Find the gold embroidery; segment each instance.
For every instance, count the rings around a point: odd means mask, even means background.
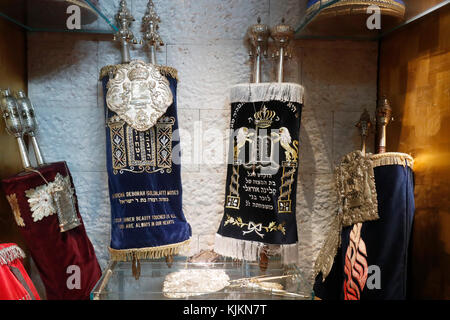
[[[127,166],[127,162],[125,148],[124,123],[125,122],[120,120],[118,121],[110,121],[108,124],[110,131],[111,148],[112,156],[112,164],[115,175],[119,171]]]
[[[282,163],[283,171],[281,179],[280,194],[278,200],[278,213],[292,213],[292,205],[290,197],[292,190],[292,185],[294,182],[294,176],[296,172],[297,162],[290,162],[286,161]]]
[[[112,116],[107,123],[110,130],[110,138],[112,158],[113,174],[123,174],[124,172],[139,173],[148,173],[165,172],[170,173],[172,170],[172,140],[173,126],[175,123],[175,117],[163,117],[159,119],[155,127],[143,132],[138,131],[128,126],[125,129],[125,122],[116,116]]]
[[[324,281],[331,270],[336,253],[340,245],[342,227],[349,226],[367,221],[378,220],[378,205],[374,175],[373,163],[369,155],[365,155],[360,151],[355,151],[344,156],[340,164],[335,171],[335,185],[337,197],[337,213],[334,219],[324,244],[320,251],[314,267],[314,277],[322,271],[322,277]]]
[[[156,126],[157,138],[157,163],[158,167],[163,168],[171,169],[172,163],[172,127],[175,123],[175,117],[162,117],[158,122]]]
[[[264,105],[260,111],[254,113],[254,120],[256,127],[263,129],[263,128],[267,128],[271,126],[274,118],[275,118],[276,114],[273,110],[268,110],[266,106]]]
[[[245,146],[247,142],[251,143],[254,141],[249,138],[255,135],[249,132],[248,128],[243,127],[238,130],[236,138],[236,144],[233,149],[234,149],[234,158],[232,170],[232,174],[230,182],[229,191],[229,195],[227,195],[226,204],[226,208],[234,209],[238,210],[240,208],[239,185],[239,168],[240,163],[239,160],[239,156],[241,151]],[[234,144],[234,137],[233,142]]]
[[[260,236],[263,237],[263,235],[259,233],[264,229],[267,233],[272,232],[278,231],[285,235],[286,230],[284,226],[284,223],[280,224],[277,225],[275,221],[270,222],[268,226],[264,226],[260,223],[261,224],[255,224],[255,223],[251,221],[248,223],[244,223],[241,217],[234,218],[228,215],[227,214],[227,219],[224,223],[224,226],[231,225],[240,227],[242,229],[247,226],[247,231],[243,231],[244,235],[248,233],[255,232]]]
[[[294,176],[296,173],[296,169],[298,165],[298,147],[299,143],[298,140],[291,141],[292,139],[288,129],[286,127],[282,127],[279,129],[279,133],[271,133],[272,138],[274,143],[280,142],[280,144],[285,151],[285,156],[286,160],[282,164],[283,170],[281,180],[281,185],[279,189],[280,193],[278,200],[278,213],[292,213],[292,205],[290,197],[292,190],[292,185],[294,182]]]
[[[23,227],[25,227],[25,224],[23,219],[21,216],[20,210],[16,194],[10,194],[12,195],[7,195],[6,197],[10,205],[14,215],[15,220],[18,226]]]

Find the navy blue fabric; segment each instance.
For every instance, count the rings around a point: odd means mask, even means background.
[[[278,168],[276,173],[265,176],[251,175],[253,168],[245,168],[240,164],[238,168],[239,175],[238,179],[240,203],[239,208],[230,208],[225,199],[224,210],[224,215],[217,233],[224,237],[269,244],[294,244],[298,242],[296,214],[297,167],[287,169],[286,171],[293,170],[291,190],[289,194],[291,201],[291,208],[289,213],[281,212],[278,203],[282,183],[283,167]],[[276,113],[277,117],[267,130],[277,131],[281,128],[288,128],[292,141],[298,142],[303,104],[295,102],[286,102],[273,100],[247,103],[232,103],[231,120],[230,129],[235,130],[245,127],[256,130],[256,125],[253,120],[256,111],[264,107]],[[260,232],[251,232],[249,224],[244,227],[231,223],[226,222],[231,218],[240,219],[247,224],[251,222],[266,227],[272,223],[277,226],[283,226],[284,230],[267,231],[263,228]],[[233,172],[232,156],[235,144],[234,137],[230,137],[229,154],[231,158],[227,168],[226,191],[226,198],[230,193],[230,188]],[[275,148],[279,148],[280,152],[279,166],[286,160],[286,155],[281,145],[277,143]],[[247,184],[258,187],[258,192],[245,188]],[[248,146],[243,152],[247,161],[249,157],[250,150]],[[272,187],[275,192],[271,194],[266,191],[261,191],[268,186]],[[268,204],[270,208],[255,207],[255,204]],[[256,174],[262,173],[261,169],[255,169]],[[268,200],[261,200],[262,195],[267,196]]]
[[[367,266],[375,265],[380,268],[381,278],[381,289],[370,289],[366,286],[361,293],[361,300],[399,300],[406,299],[408,276],[408,247],[410,242],[415,209],[414,202],[414,179],[412,170],[408,166],[396,165],[388,165],[374,168],[379,214],[379,220],[362,223],[361,237],[365,243],[367,251]],[[342,248],[334,263],[342,265],[335,267],[339,271],[328,276],[334,278],[323,284],[317,281],[315,285],[316,295],[320,297],[320,295],[328,297],[340,292],[342,298],[344,275],[345,256],[349,241],[350,233],[352,226],[343,229],[342,236]],[[338,291],[336,286],[341,286]]]
[[[182,208],[182,191],[180,165],[173,163],[170,169],[151,173],[146,172],[137,173],[124,170],[119,173],[113,169],[112,157],[111,129],[106,124],[106,149],[108,178],[111,206],[111,220],[112,224],[111,235],[111,248],[118,250],[138,248],[155,247],[178,243],[188,240],[191,235],[191,228],[185,218]],[[173,117],[175,121],[172,127],[173,131],[172,150],[179,142],[177,108],[176,100],[177,80],[167,76],[174,99],[174,103],[168,108],[163,117]],[[109,76],[103,77],[104,104],[108,119],[116,114],[109,110],[106,105],[107,84],[109,80]],[[127,197],[127,192],[135,192],[144,191],[145,195]],[[169,200],[152,202],[148,200],[161,198],[162,197]],[[133,199],[137,200],[130,203],[124,203],[123,201]],[[124,131],[126,132],[128,126],[125,122]],[[130,224],[134,224],[134,228],[127,228]],[[126,197],[117,197],[122,193]],[[169,195],[167,191],[171,191],[173,195]],[[124,147],[128,149],[127,142]],[[151,226],[152,222],[156,225]],[[135,170],[139,168],[130,168]],[[157,194],[162,191],[161,195]]]

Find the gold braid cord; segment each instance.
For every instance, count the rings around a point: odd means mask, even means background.
[[[335,255],[340,245],[340,234],[343,227],[350,226],[367,221],[378,220],[378,204],[375,183],[373,165],[370,154],[366,156],[360,151],[355,151],[344,156],[340,164],[335,171],[335,186],[337,197],[337,215],[334,219],[327,237],[315,263],[314,271],[316,276],[321,272],[324,281],[328,275],[332,267]]]
[[[239,180],[238,182],[239,176],[239,167],[237,166],[233,166],[233,173],[231,177],[230,186],[230,194],[233,196],[239,196],[239,190],[238,192],[239,186]]]
[[[284,173],[282,177],[282,181],[284,181],[280,187],[280,198],[285,198],[283,197],[288,196],[291,194],[291,190],[290,186],[294,183],[294,179],[293,175],[295,174],[296,170],[296,169],[294,166],[292,169],[287,172]],[[288,188],[284,191],[281,191],[286,187]],[[289,178],[289,180],[283,180],[286,179]]]
[[[361,237],[362,222],[357,224],[355,224],[350,234],[350,239],[345,258],[345,262],[344,271],[345,275],[344,286],[344,300],[360,300],[361,294],[365,286],[367,280],[368,274],[367,253],[365,244]]]
[[[25,227],[25,224],[23,219],[21,216],[20,208],[19,205],[16,194],[10,194],[12,195],[7,195],[6,197],[10,205],[13,212],[14,217],[17,225],[21,227]]]

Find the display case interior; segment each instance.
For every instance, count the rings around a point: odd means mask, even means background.
[[[141,261],[140,274],[138,279],[133,275],[131,262],[111,262],[90,295],[92,300],[156,300],[177,299],[224,300],[236,299],[253,300],[287,299],[302,300],[313,300],[313,293],[304,290],[305,281],[301,270],[295,265],[281,265],[280,260],[275,259],[270,261],[266,271],[261,271],[258,263],[232,261],[231,259],[222,258],[218,261],[207,263],[198,263],[188,262],[187,257],[178,256],[172,264],[167,264],[164,259],[149,261]]]

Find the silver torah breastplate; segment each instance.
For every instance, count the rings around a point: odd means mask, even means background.
[[[118,68],[114,77],[108,82],[108,91],[106,97],[106,102],[109,109],[114,112],[131,127],[139,131],[145,131],[154,126],[159,118],[165,113],[167,109],[173,102],[173,97],[168,79],[162,75],[156,66],[137,60],[133,60],[130,64],[122,65]]]

